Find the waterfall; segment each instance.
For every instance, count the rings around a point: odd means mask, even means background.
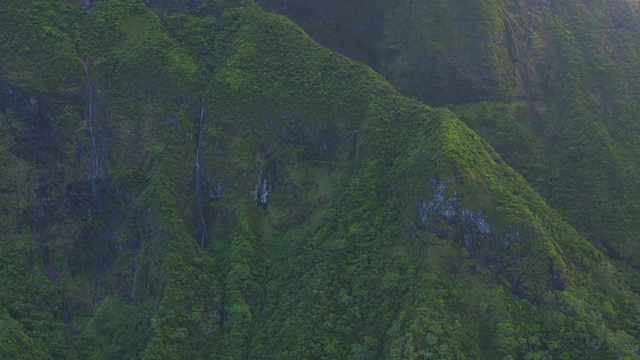
[[[93,127],[93,118],[94,108],[93,104],[94,98],[94,90],[91,84],[88,67],[83,60],[83,66],[84,66],[88,97],[89,101],[89,112],[87,122],[91,139],[91,175],[92,193],[94,198],[98,197],[97,196],[97,188],[96,181],[99,169],[99,157],[97,149],[97,143]]]
[[[201,227],[202,229],[200,239],[200,244],[203,249],[205,246],[205,240],[207,228],[206,220],[204,215],[202,195],[202,188],[200,170],[200,148],[202,133],[203,126],[204,106],[204,98],[202,98],[201,101],[199,122],[199,126],[197,142],[196,148],[195,171],[195,192],[197,207],[199,212],[201,223]]]

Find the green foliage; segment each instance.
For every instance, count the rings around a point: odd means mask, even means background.
[[[202,358],[353,359],[637,358],[640,308],[637,262],[638,167],[635,110],[637,39],[627,30],[609,33],[603,41],[617,51],[629,50],[619,71],[593,31],[609,18],[579,2],[554,3],[548,11],[533,11],[521,3],[436,1],[426,4],[381,2],[371,7],[385,11],[385,30],[375,34],[379,70],[406,91],[429,103],[458,102],[452,109],[433,108],[403,96],[371,69],[319,46],[289,19],[263,11],[250,1],[206,1],[196,8],[172,13],[176,5],[128,0],[99,1],[89,6],[40,0],[31,4],[8,0],[0,8],[0,60],[3,88],[0,97],[0,341],[0,357],[33,358],[198,359]],[[199,202],[207,228],[202,246]],[[591,4],[594,9],[604,9],[605,1]],[[618,34],[630,44],[611,40]]]
[[[90,359],[137,359],[142,356],[147,340],[150,335],[149,327],[150,318],[143,307],[119,303],[113,299],[105,299],[101,305],[83,327],[83,331],[78,338],[78,352],[81,358]],[[109,334],[108,338],[103,334]]]
[[[3,25],[0,29],[0,37],[2,56],[1,76],[27,91],[41,91],[53,93],[68,94],[77,89],[77,84],[72,83],[74,78],[80,78],[81,68],[68,28],[69,24],[63,21],[65,15],[71,15],[73,9],[67,4],[59,6],[49,1],[37,1],[28,4],[20,1],[8,1],[3,3],[0,12],[0,21]]]
[[[0,343],[2,344],[0,348],[0,355],[5,358],[20,358],[24,359],[35,358],[32,350],[33,346],[32,340],[25,334],[24,330],[17,321],[16,321],[9,316],[5,314],[0,321]]]
[[[29,265],[29,258],[38,255],[31,253],[27,244],[33,240],[26,236],[22,237],[6,236],[0,244],[0,287],[4,290],[0,298],[0,306],[3,310],[2,321],[2,332],[0,336],[0,350],[6,356],[12,355],[17,357],[50,359],[61,358],[75,358],[70,348],[69,336],[65,331],[61,318],[63,307],[60,289],[49,281],[42,272]]]

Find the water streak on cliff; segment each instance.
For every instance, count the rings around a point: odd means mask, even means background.
[[[97,188],[96,181],[99,169],[99,165],[100,161],[97,148],[97,144],[96,137],[94,131],[93,125],[94,109],[94,90],[91,84],[88,67],[84,61],[83,63],[85,74],[88,97],[89,105],[89,109],[87,123],[91,139],[91,177],[92,193],[94,198],[98,197],[97,196]]]
[[[202,98],[201,101],[199,121],[199,126],[197,142],[196,149],[195,172],[195,190],[196,202],[201,222],[201,229],[200,244],[203,249],[205,246],[205,242],[207,227],[206,220],[204,215],[202,195],[201,173],[200,160],[200,147],[203,127],[204,105],[204,98]]]

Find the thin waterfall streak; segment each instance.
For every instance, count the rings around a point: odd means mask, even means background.
[[[99,159],[97,151],[97,144],[94,132],[93,125],[93,116],[94,108],[93,104],[94,96],[94,91],[91,85],[88,68],[84,61],[83,62],[87,86],[87,90],[89,103],[89,112],[87,122],[90,134],[92,145],[91,156],[92,160],[92,164],[91,168],[92,172],[91,177],[92,191],[94,198],[97,196],[97,190],[96,181],[99,169]]]
[[[203,121],[204,111],[204,98],[202,98],[201,101],[200,113],[199,122],[199,129],[197,142],[196,151],[196,174],[199,174],[200,170],[200,163],[199,159],[200,147],[202,132]]]
[[[201,101],[199,123],[199,127],[197,143],[196,148],[195,171],[195,191],[196,201],[200,217],[202,229],[200,239],[200,244],[203,249],[205,246],[205,240],[207,229],[206,219],[204,215],[202,199],[201,179],[200,172],[200,148],[202,133],[203,124],[204,108],[204,98],[202,98]]]

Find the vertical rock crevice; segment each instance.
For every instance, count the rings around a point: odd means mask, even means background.
[[[199,124],[198,134],[196,147],[195,170],[195,190],[196,204],[200,218],[201,230],[199,243],[202,248],[205,247],[207,228],[206,220],[204,214],[202,194],[201,166],[200,163],[200,148],[203,128],[204,106],[204,98],[201,98]]]

